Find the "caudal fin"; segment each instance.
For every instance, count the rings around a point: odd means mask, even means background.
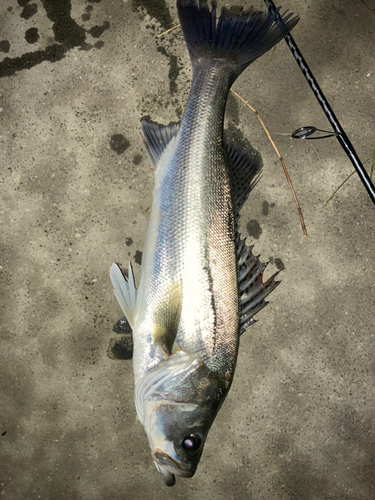
[[[223,9],[219,18],[216,18],[216,9],[214,5],[209,9],[206,0],[177,0],[178,13],[193,66],[202,58],[210,57],[227,59],[233,62],[233,75],[234,79],[238,77],[246,67],[279,42],[297,23],[299,18],[291,13],[285,13],[276,21],[280,8],[273,12],[256,12],[248,14],[236,15]]]

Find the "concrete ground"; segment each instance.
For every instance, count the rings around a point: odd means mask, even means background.
[[[111,263],[132,261],[138,278],[154,178],[140,140],[140,118],[146,116],[165,124],[181,118],[191,81],[191,69],[180,29],[157,39],[157,35],[178,23],[174,0],[0,0],[0,52],[1,228],[0,493],[7,500],[205,499],[302,500],[373,500],[375,496],[374,372],[375,368],[375,208],[355,174],[323,209],[323,205],[353,169],[335,137],[318,141],[290,140],[289,133],[305,125],[331,129],[284,42],[251,66],[234,85],[234,89],[260,112],[284,158],[302,207],[309,238],[304,238],[292,197],[278,159],[254,115],[231,94],[227,110],[228,126],[236,126],[263,155],[264,174],[242,212],[241,229],[265,260],[271,260],[266,276],[283,267],[282,283],[272,295],[272,303],[258,315],[259,322],[243,334],[234,385],[212,428],[195,478],[179,481],[171,490],[164,486],[150,458],[148,443],[135,414],[131,361],[111,361],[106,354],[114,323],[121,316],[108,275]],[[371,157],[374,146],[375,100],[374,43],[375,1],[284,0],[283,6],[301,15],[294,37],[363,162]],[[244,4],[263,8],[262,1]],[[238,0],[220,5],[239,5]]]

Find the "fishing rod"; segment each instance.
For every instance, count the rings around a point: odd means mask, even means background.
[[[363,166],[354,148],[319,86],[296,44],[291,35],[287,33],[285,40],[304,76],[332,126],[335,132],[334,134],[356,170],[372,201],[375,205],[375,187]],[[272,0],[264,0],[266,5],[275,15],[275,19],[280,25],[285,26]],[[306,135],[298,136],[296,133],[295,138],[306,138]],[[302,127],[299,131],[306,129],[311,129],[314,127]]]

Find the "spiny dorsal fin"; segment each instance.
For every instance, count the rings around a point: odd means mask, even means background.
[[[112,284],[114,288],[114,292],[119,304],[131,327],[133,327],[135,318],[137,314],[136,303],[137,296],[131,264],[129,263],[128,279],[124,277],[118,265],[113,263],[110,270],[110,276]]]
[[[147,155],[152,165],[156,168],[158,162],[165,149],[172,139],[176,136],[178,129],[178,124],[174,123],[167,126],[152,123],[145,121],[141,121],[144,137],[144,141]]]
[[[182,305],[182,287],[180,279],[172,282],[161,298],[158,305],[155,309],[153,324],[154,324],[153,339],[154,344],[160,348],[165,355],[170,356],[177,333],[179,325]]]
[[[242,207],[248,197],[250,192],[259,180],[262,163],[260,155],[247,141],[241,141],[244,145],[240,144],[239,139],[229,138],[224,134],[223,144],[225,149],[230,170],[233,189],[234,205],[237,218]],[[233,130],[229,133],[233,134]]]
[[[248,326],[255,323],[253,316],[269,303],[264,300],[276,287],[281,282],[274,280],[279,272],[277,272],[264,283],[262,280],[263,273],[268,264],[259,261],[259,256],[254,256],[252,252],[253,246],[249,247],[245,244],[245,239],[241,240],[239,237],[237,245],[238,269],[238,285],[240,304],[240,335],[245,331]]]

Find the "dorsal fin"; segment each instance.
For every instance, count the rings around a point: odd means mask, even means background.
[[[235,212],[238,220],[239,213],[243,205],[247,199],[250,192],[259,180],[262,163],[260,155],[250,144],[243,140],[241,145],[239,139],[232,137],[228,138],[227,134],[224,134],[223,143],[225,149],[230,170],[233,189],[234,202]],[[233,134],[233,130],[229,133]]]
[[[238,238],[237,250],[238,266],[238,285],[240,304],[240,335],[245,331],[248,326],[255,323],[253,316],[269,303],[264,300],[276,287],[281,281],[274,281],[279,272],[277,272],[264,283],[262,280],[263,273],[268,263],[263,263],[259,261],[259,256],[254,256],[252,252],[252,247],[247,246],[244,239]]]
[[[156,168],[158,162],[162,154],[172,139],[176,136],[178,129],[178,124],[174,123],[166,126],[148,122],[143,120],[141,123],[144,136],[144,141],[147,155],[152,165]]]

